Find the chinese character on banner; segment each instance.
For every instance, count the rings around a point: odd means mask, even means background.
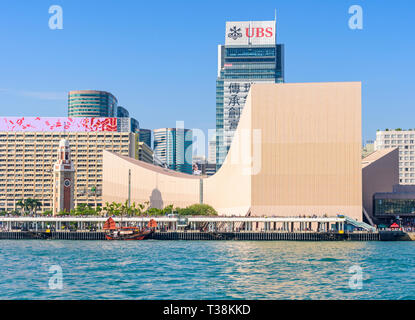
[[[239,118],[239,113],[240,113],[239,109],[232,107],[229,110],[229,118],[235,119]]]
[[[241,98],[237,96],[239,95],[234,94],[229,97],[229,101],[228,106],[233,106],[238,105],[238,106],[240,105],[239,100]]]
[[[232,93],[238,94],[240,91],[240,84],[238,83],[230,83],[228,89],[229,87],[229,91],[232,95]]]
[[[244,83],[243,87],[244,89],[244,91],[242,92],[248,93],[250,88],[250,85],[252,84],[248,83]]]
[[[238,123],[238,119],[230,119],[229,122],[230,126],[230,130],[236,130],[237,128]]]

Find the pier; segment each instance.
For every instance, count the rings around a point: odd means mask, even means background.
[[[190,217],[184,216],[177,217],[161,216],[147,216],[145,217],[112,217],[118,224],[124,227],[129,226],[145,227],[151,219],[157,221],[157,230],[162,231],[182,231],[186,230],[191,231],[216,232],[238,232],[242,231],[247,232],[301,232],[305,231],[324,232],[330,232],[334,231],[342,233],[347,231],[362,230],[374,232],[375,228],[365,223],[354,220],[345,216],[329,217],[237,217],[217,216],[219,217],[205,216]],[[20,230],[25,231],[40,231],[48,229],[52,231],[73,230],[81,231],[84,230],[91,230],[98,231],[103,229],[103,225],[109,217],[98,217],[94,216],[84,217],[46,217],[42,216],[40,217],[0,217],[0,228],[4,231]]]
[[[157,228],[150,238],[156,240],[230,240],[253,241],[388,241],[411,240],[406,233],[399,231],[377,231],[372,227],[344,216],[328,217],[190,217],[149,216],[151,217],[112,217],[121,226],[130,226],[145,227],[152,218],[157,222]],[[88,217],[74,217],[0,217],[0,239],[43,239],[66,240],[105,240],[103,225],[108,218],[92,216]]]
[[[365,232],[354,233],[314,232],[221,232],[157,232],[151,235],[149,239],[160,240],[203,240],[216,241],[220,240],[253,241],[381,241],[381,234],[377,232],[373,233]],[[36,240],[105,240],[104,232],[64,232],[60,231],[56,232],[48,232],[40,231],[36,232],[26,231],[2,231],[0,234],[0,240]],[[389,237],[388,241],[400,240]]]

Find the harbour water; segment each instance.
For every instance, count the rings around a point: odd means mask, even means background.
[[[0,299],[415,299],[415,242],[299,242],[209,241],[78,241],[15,240],[0,240]],[[51,280],[58,275],[60,267],[62,271],[62,289]]]

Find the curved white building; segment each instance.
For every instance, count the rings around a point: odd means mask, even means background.
[[[160,208],[172,204],[179,207],[201,202],[211,205],[222,215],[293,216],[305,215],[330,216],[343,214],[361,221],[362,217],[361,119],[361,84],[357,82],[338,83],[270,84],[254,84],[251,88],[230,149],[223,165],[215,175],[205,178],[178,173],[109,152],[103,152],[103,202],[123,202],[128,199],[130,190],[131,202],[150,202],[151,206]],[[131,174],[131,186],[128,185],[129,170]]]

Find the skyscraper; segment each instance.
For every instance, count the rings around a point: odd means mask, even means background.
[[[116,117],[118,112],[117,107],[118,102],[116,98],[111,93],[103,91],[89,90],[78,90],[74,91],[70,91],[68,95],[68,117]]]
[[[121,106],[118,106],[117,109],[117,117],[120,118],[127,118],[129,117],[129,113],[127,109]]]
[[[284,45],[276,43],[276,21],[247,21],[245,22],[226,22],[225,45],[218,45],[218,65],[216,87],[216,159],[217,169],[221,166],[227,154],[251,85],[253,83],[277,83],[284,82]]]
[[[169,169],[185,173],[192,174],[192,131],[188,129],[178,128],[163,128],[154,130],[154,154],[161,161],[166,164]]]
[[[148,147],[149,146],[151,149],[151,130],[149,129],[141,129],[140,127],[139,132],[139,141],[142,142],[146,143]]]

